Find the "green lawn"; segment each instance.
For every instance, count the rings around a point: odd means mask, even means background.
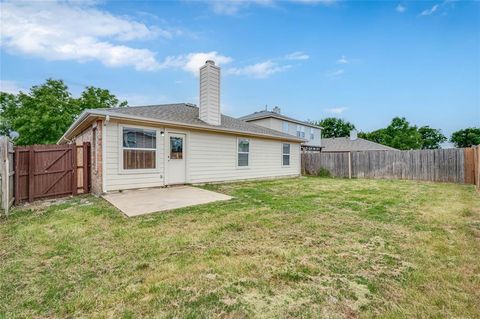
[[[312,177],[295,179],[214,185],[205,188],[233,195],[234,200],[128,219],[102,199],[89,196],[79,197],[42,209],[16,211],[7,219],[0,220],[0,317],[93,317],[124,318],[157,317],[205,318],[210,317],[235,318],[251,317],[272,318],[340,318],[371,317],[404,318],[421,317],[480,318],[480,197],[471,186],[404,181],[327,179]]]

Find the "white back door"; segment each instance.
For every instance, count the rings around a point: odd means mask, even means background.
[[[166,185],[185,184],[186,182],[186,166],[185,151],[186,135],[178,133],[168,133],[167,145],[168,145],[167,153],[166,178]]]

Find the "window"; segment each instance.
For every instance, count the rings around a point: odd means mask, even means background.
[[[123,169],[127,170],[134,169],[156,169],[156,131],[152,130],[136,128],[130,128],[124,127],[122,132],[123,142],[122,144],[123,148]]]
[[[313,140],[315,139],[315,130],[314,128],[310,128],[310,139]]]
[[[283,132],[285,133],[289,133],[289,123],[287,122],[283,122]]]
[[[283,144],[282,145],[282,165],[285,166],[289,166],[290,164],[290,144],[285,144],[287,143]]]
[[[179,137],[175,137],[171,136],[170,139],[170,159],[183,159],[183,138]]]
[[[241,167],[247,167],[249,164],[249,140],[247,139],[238,139],[238,166]]]
[[[303,126],[297,125],[297,137],[301,138],[305,138],[305,127]]]

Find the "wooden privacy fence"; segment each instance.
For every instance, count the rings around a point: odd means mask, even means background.
[[[332,176],[338,177],[406,179],[431,181],[475,184],[479,185],[480,181],[479,168],[480,151],[478,147],[461,149],[416,150],[402,151],[366,151],[323,153],[302,153],[302,170],[303,174],[317,175],[321,167],[327,169]]]
[[[10,208],[13,203],[14,199],[14,156],[13,143],[5,136],[0,136],[0,183],[1,187],[0,192],[0,209],[4,214],[8,214]]]
[[[15,203],[17,204],[23,201],[32,201],[47,198],[53,198],[84,193],[88,193],[90,189],[90,143],[87,142],[82,145],[68,144],[70,145],[37,145],[21,147],[15,147]]]

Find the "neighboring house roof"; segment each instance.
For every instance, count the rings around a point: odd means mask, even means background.
[[[85,110],[70,127],[58,142],[61,143],[72,138],[71,136],[76,127],[86,120],[90,116],[109,116],[113,118],[117,118],[159,123],[167,125],[179,126],[214,131],[264,137],[300,142],[304,142],[305,140],[274,130],[250,123],[245,122],[225,115],[221,115],[221,125],[217,126],[208,124],[199,119],[199,108],[193,104],[182,103],[172,104],[126,107],[120,108],[89,109]]]
[[[275,112],[271,111],[267,111],[263,110],[263,111],[254,112],[254,113],[238,118],[239,120],[248,121],[246,122],[262,119],[271,117],[292,122],[310,127],[321,129],[322,127],[312,124],[308,122],[297,120]]]
[[[396,149],[377,143],[360,138],[352,140],[348,137],[341,137],[339,138],[322,138],[322,151],[329,152],[337,152],[358,151],[381,150],[396,150]]]

